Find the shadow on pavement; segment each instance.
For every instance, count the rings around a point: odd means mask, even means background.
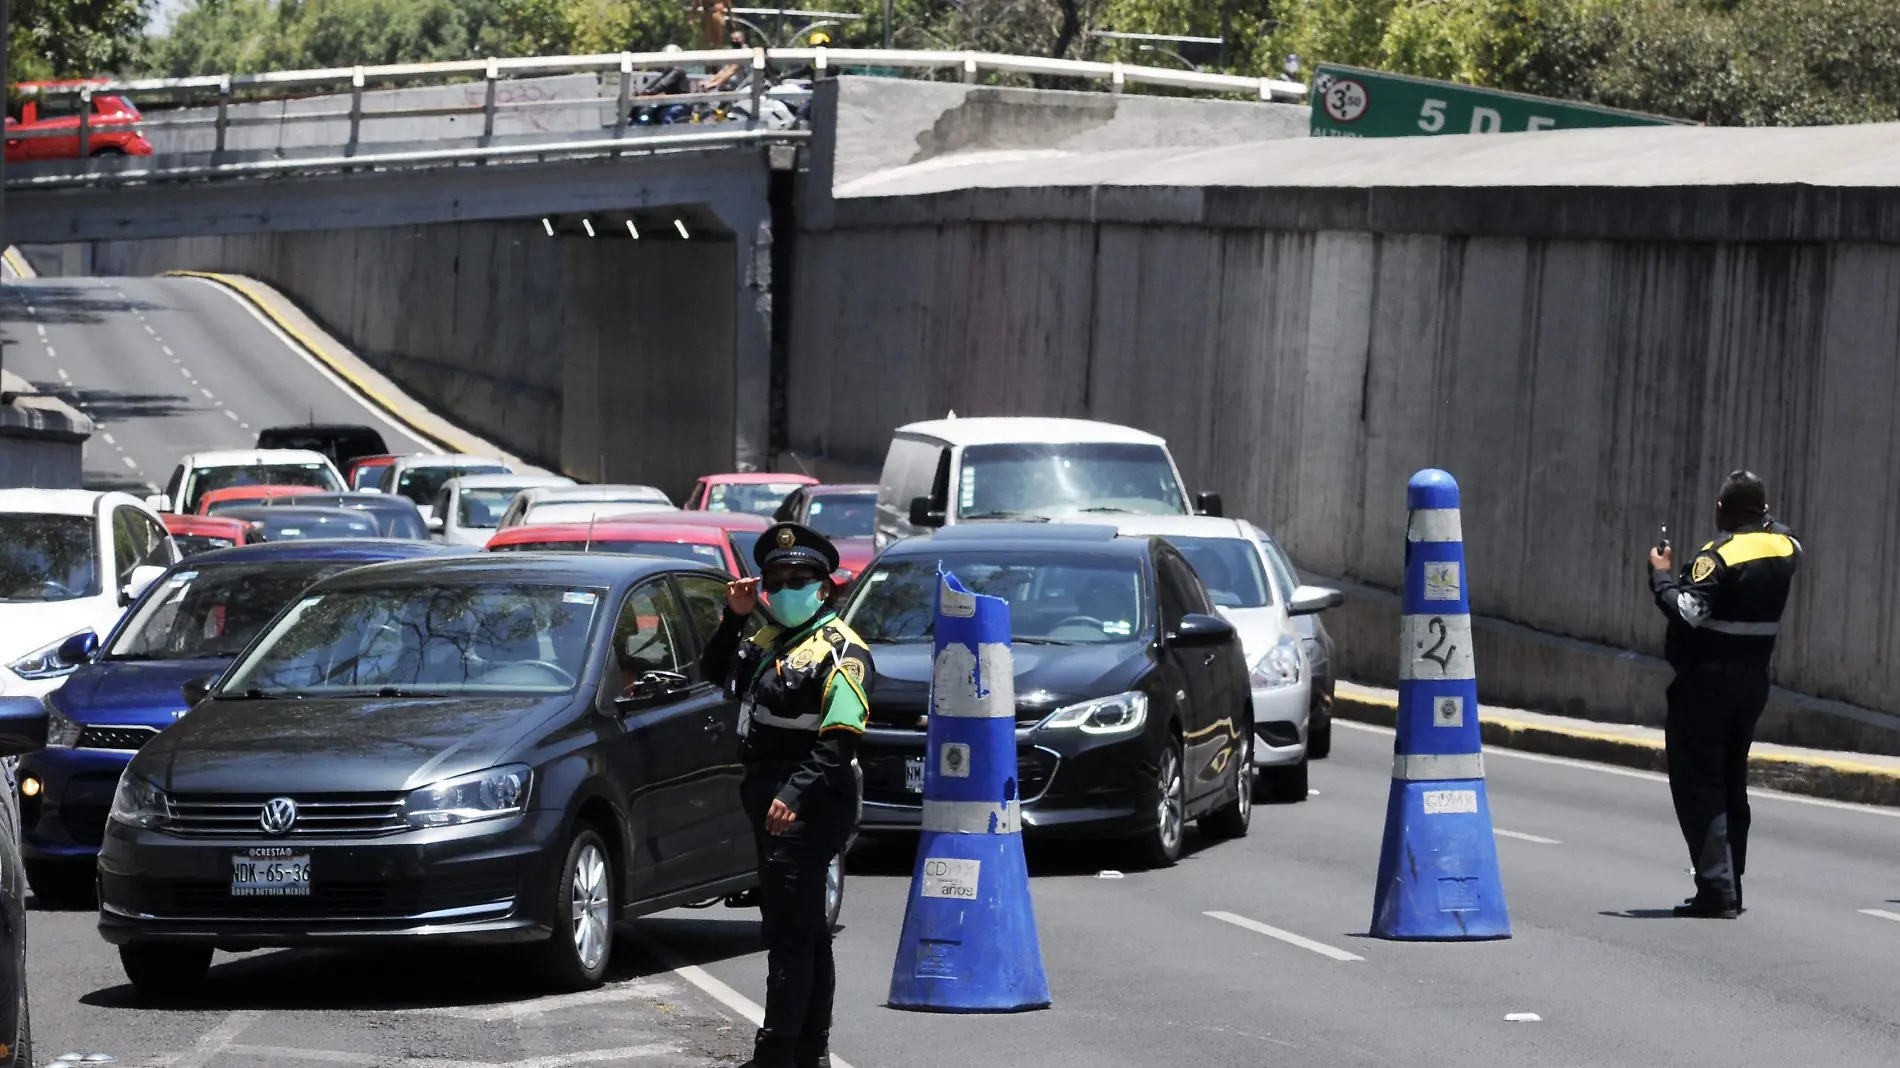
[[[32,384],[44,394],[55,396],[80,409],[96,421],[110,424],[133,418],[162,418],[193,414],[192,399],[182,394],[134,393],[103,389],[76,388],[61,382],[37,381]]]
[[[1131,874],[1145,873],[1132,850],[1113,840],[1025,841],[1026,860],[1031,878],[1092,877],[1105,870],[1116,870]],[[893,832],[862,836],[848,857],[847,870],[850,874],[873,877],[886,876],[909,878],[913,872],[918,842],[917,833]],[[1184,841],[1179,863],[1186,864],[1204,850],[1220,842],[1191,830]]]
[[[717,905],[703,916],[676,916],[649,917],[634,922],[633,928],[638,934],[659,943],[680,960],[670,962],[644,950],[636,941],[628,939],[616,953],[611,968],[616,972],[630,965],[632,969],[621,978],[637,978],[667,973],[680,963],[704,965],[762,952],[764,948],[756,909],[730,909]],[[850,913],[847,895],[846,917]]]
[[[114,289],[107,285],[84,285],[62,280],[48,280],[36,283],[10,284],[0,291],[0,322],[35,322],[49,325],[98,323],[115,313],[158,309],[163,306],[141,301],[120,299]],[[29,315],[26,307],[30,302],[35,312]]]
[[[1606,910],[1600,911],[1599,915],[1612,918],[1637,919],[1677,919],[1672,908],[1644,908],[1619,911]]]

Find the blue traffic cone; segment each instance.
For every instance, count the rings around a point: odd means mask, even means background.
[[[1457,483],[1447,472],[1427,468],[1408,481],[1408,523],[1401,637],[1401,664],[1394,763],[1370,931],[1375,937],[1400,940],[1468,940],[1509,938],[1510,931],[1483,774],[1477,698]]]
[[[968,593],[951,574],[940,574],[931,709],[928,721],[921,836],[887,1004],[895,1008],[950,1012],[1007,1012],[1048,1007],[1050,998],[1040,954],[1020,830],[1009,605],[1003,599]]]

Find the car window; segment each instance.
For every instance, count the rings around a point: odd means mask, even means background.
[[[659,671],[686,674],[689,670],[684,642],[684,619],[677,602],[663,579],[652,580],[630,592],[622,607],[614,633],[614,652],[622,673],[623,687],[628,688],[646,672]]]
[[[804,524],[831,539],[869,537],[874,534],[876,498],[873,493],[850,493],[846,494],[829,494],[808,499]]]
[[[1179,555],[1171,551],[1156,552],[1155,561],[1159,585],[1159,599],[1164,628],[1173,629],[1188,613],[1208,613],[1211,609],[1201,584],[1192,571]]]
[[[1166,540],[1183,554],[1216,606],[1241,608],[1264,607],[1273,603],[1266,571],[1261,560],[1261,553],[1253,541],[1238,537],[1167,536]]]
[[[445,524],[452,524],[454,520],[450,513],[450,490],[445,486],[436,495],[433,506],[433,515]]]
[[[123,585],[129,581],[132,570],[140,565],[145,547],[142,532],[132,523],[133,509],[122,506],[114,509],[112,520],[113,546],[113,563],[119,584]]]
[[[939,563],[971,591],[1008,600],[1013,641],[1043,644],[1098,644],[1131,641],[1144,627],[1142,576],[1134,559],[1126,556],[1098,557],[1067,551],[1006,552],[990,550],[972,550],[883,560],[856,585],[846,612],[846,623],[871,644],[926,642],[933,636]]]
[[[702,647],[710,641],[723,616],[726,602],[726,584],[713,576],[685,574],[676,577],[684,599],[687,612]]]
[[[176,551],[165,528],[142,511],[127,509],[132,523],[144,546],[140,561],[141,565],[168,567],[177,560]]]
[[[77,117],[79,110],[79,96],[75,93],[51,93],[39,99],[38,118],[42,121],[53,119]]]
[[[739,532],[728,531],[728,542],[738,566],[737,577],[746,577],[755,573],[756,567],[751,554],[758,537],[758,532],[748,532],[749,536],[742,539]]]
[[[164,493],[171,499],[173,509],[177,510],[181,507],[178,497],[185,470],[182,465],[177,465],[168,480]]]
[[[215,565],[199,570],[188,568],[174,571],[158,591],[144,600],[106,654],[107,660],[154,660],[236,656],[279,610],[321,577],[348,568],[347,562],[277,562]]]
[[[36,602],[68,600],[100,592],[96,521],[90,516],[21,513],[0,513],[0,602]]]
[[[1284,551],[1272,537],[1254,527],[1257,535],[1266,549],[1269,575],[1282,603],[1290,603],[1294,591],[1300,584],[1296,572]]]

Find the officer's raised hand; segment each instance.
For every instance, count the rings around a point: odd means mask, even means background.
[[[1660,570],[1673,573],[1673,548],[1666,548],[1652,547],[1649,552],[1648,557],[1649,564],[1652,570]]]
[[[727,584],[727,606],[732,613],[739,616],[748,616],[758,607],[760,578],[753,577],[739,579]]]

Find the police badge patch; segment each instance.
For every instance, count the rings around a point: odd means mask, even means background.
[[[841,670],[861,687],[863,682],[864,672],[864,665],[861,660],[854,658],[842,660]]]
[[[1698,583],[1705,581],[1713,574],[1716,565],[1712,557],[1704,555],[1697,557],[1693,563],[1690,573],[1690,581]]]

